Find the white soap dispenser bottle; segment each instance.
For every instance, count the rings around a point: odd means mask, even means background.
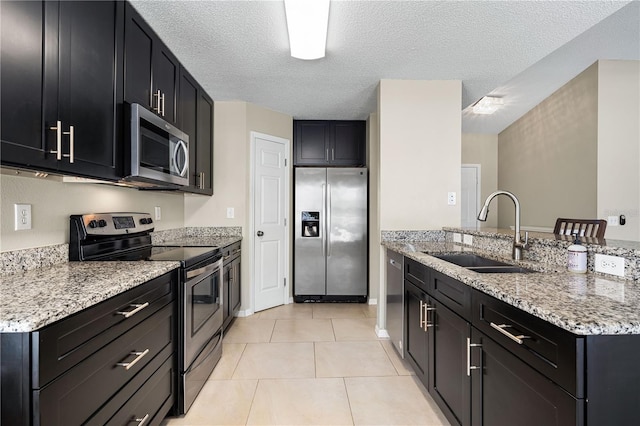
[[[582,246],[577,233],[575,233],[573,245],[568,247],[568,255],[567,264],[569,272],[580,273],[586,273],[587,269],[587,251],[586,247]]]

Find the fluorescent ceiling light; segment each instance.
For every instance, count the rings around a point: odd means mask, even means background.
[[[501,98],[485,96],[478,101],[473,107],[473,112],[477,114],[493,114],[497,109],[503,105],[503,99]]]
[[[291,55],[292,57],[300,59],[309,60],[323,58],[325,54],[329,9],[330,0],[284,0],[289,38]]]

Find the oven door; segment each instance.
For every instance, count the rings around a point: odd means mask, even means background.
[[[222,268],[223,260],[220,258],[213,262],[204,262],[191,268],[186,271],[185,296],[183,300],[184,306],[184,339],[182,371],[186,371],[204,347],[217,332],[221,329],[223,321],[222,306]]]

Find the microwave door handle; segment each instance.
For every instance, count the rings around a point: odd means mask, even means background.
[[[188,149],[183,140],[179,140],[176,144],[173,155],[175,164],[177,169],[179,167],[178,158],[178,150],[181,149],[184,154],[185,161],[182,167],[182,169],[178,170],[180,176],[183,177],[186,175],[188,168],[189,160],[189,156]]]

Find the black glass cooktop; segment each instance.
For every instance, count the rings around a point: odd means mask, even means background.
[[[146,247],[125,251],[109,255],[97,260],[112,261],[180,261],[183,267],[188,267],[210,258],[214,258],[218,253],[218,249],[213,247],[169,247],[150,246]]]

